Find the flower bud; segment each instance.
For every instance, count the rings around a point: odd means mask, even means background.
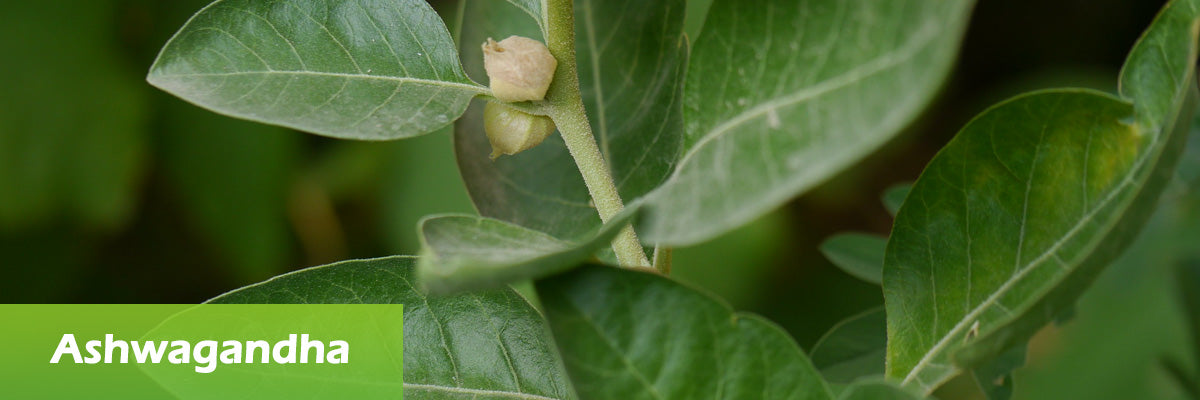
[[[491,90],[496,98],[506,102],[543,100],[553,78],[557,62],[544,44],[536,40],[518,36],[511,36],[501,41],[497,42],[490,38],[482,45],[485,69],[490,81]]]
[[[548,117],[529,114],[503,104],[488,102],[484,110],[484,130],[493,149],[490,156],[493,160],[502,155],[513,155],[536,146],[555,131],[555,123]]]

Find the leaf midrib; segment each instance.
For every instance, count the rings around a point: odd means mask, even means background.
[[[292,70],[268,70],[266,71],[246,71],[211,73],[163,74],[155,76],[161,79],[170,78],[194,78],[239,76],[270,75],[333,77],[351,79],[378,80],[399,83],[413,83],[431,86],[443,86],[467,91],[477,95],[490,95],[490,90],[480,85],[409,77],[403,77],[376,75],[316,71]]]
[[[694,144],[680,160],[680,168],[676,168],[674,176],[678,174],[694,155],[709,142],[714,141],[742,124],[765,115],[782,107],[803,102],[843,88],[890,69],[911,59],[928,45],[935,41],[943,30],[939,28],[928,28],[935,25],[927,25],[899,49],[879,56],[841,74],[787,95],[777,96],[728,119],[712,128],[706,135]]]
[[[482,395],[506,397],[515,399],[538,400],[564,400],[564,399],[549,397],[538,395],[516,392],[466,388],[426,384],[403,383],[403,389],[412,389],[428,391],[438,391],[450,393],[469,394],[477,396]]]

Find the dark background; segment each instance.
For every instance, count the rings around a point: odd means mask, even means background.
[[[186,104],[148,86],[143,77],[159,48],[206,0],[0,1],[0,189],[0,303],[194,303],[283,272],[343,259],[417,253],[415,223],[424,214],[473,211],[457,174],[449,136],[446,132],[388,144],[341,141],[225,118]],[[836,321],[882,303],[879,287],[857,281],[829,264],[816,249],[823,237],[850,230],[887,234],[892,220],[877,199],[887,186],[914,180],[931,157],[970,118],[997,101],[1031,89],[1074,86],[1114,91],[1118,70],[1127,52],[1164,2],[1141,0],[979,0],[955,71],[931,108],[893,142],[855,167],[748,226],[707,244],[676,251],[675,276],[710,289],[741,309],[756,311],[785,326],[807,350]],[[1156,276],[1135,259],[1125,279],[1102,277],[1093,294],[1099,328],[1076,328],[1087,331],[1149,324],[1160,337],[1127,332],[1128,343],[1160,342],[1168,345],[1126,351],[1116,372],[1085,372],[1092,363],[1071,351],[1103,357],[1097,348],[1071,349],[1064,340],[1099,346],[1130,346],[1071,334],[1071,324],[1038,337],[1026,397],[1113,398],[1128,393],[1166,399],[1174,393],[1153,362],[1160,353],[1177,350],[1183,335],[1167,284],[1141,276]],[[1078,384],[1058,393],[1047,388],[1078,379],[1106,379],[1100,386]],[[1146,280],[1145,298],[1122,298],[1135,291],[1139,281]],[[1127,321],[1112,309],[1131,304]],[[948,389],[952,397],[969,385],[957,382]],[[438,9],[452,9],[452,2],[436,2]],[[1080,390],[1093,390],[1098,397],[1082,397]]]

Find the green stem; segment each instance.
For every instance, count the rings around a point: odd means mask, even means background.
[[[655,247],[653,257],[654,268],[663,275],[669,275],[671,271],[673,248],[659,245]]]
[[[624,207],[606,162],[597,145],[582,99],[576,65],[573,8],[572,0],[548,0],[546,4],[548,16],[546,31],[547,47],[558,62],[554,80],[546,97],[552,108],[548,114],[554,121],[563,137],[569,152],[574,159],[592,198],[602,221],[606,223]],[[627,267],[647,267],[651,265],[632,227],[626,225],[614,240],[612,247],[621,265]]]

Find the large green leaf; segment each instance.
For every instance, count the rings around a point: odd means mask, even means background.
[[[391,257],[370,260],[348,261],[304,270],[284,275],[222,295],[210,301],[214,303],[243,303],[404,304],[403,372],[404,399],[571,399],[575,397],[546,332],[542,317],[524,299],[510,289],[474,293],[452,297],[428,298],[415,288],[413,274],[415,257]],[[362,382],[376,384],[385,382]]]
[[[609,267],[589,266],[538,282],[536,286],[556,341],[580,397],[586,399],[772,399],[831,399],[830,390],[793,340],[779,327],[757,316],[737,313],[715,299],[659,275]]]
[[[1197,0],[1172,2],[1134,49],[1121,74],[1122,99],[1089,90],[1055,90],[1021,96],[991,108],[972,121],[931,162],[913,188],[896,219],[886,255],[883,280],[888,313],[888,376],[928,392],[959,372],[960,365],[974,366],[1024,342],[1035,330],[1068,308],[1104,266],[1117,256],[1137,234],[1172,175],[1186,135],[1195,96],[1193,64],[1196,58]]]
[[[88,231],[115,231],[134,213],[146,152],[147,94],[132,67],[123,62],[117,19],[118,1],[100,0],[69,3],[9,1],[1,2],[0,47],[0,76],[5,76],[0,103],[0,193],[0,231],[23,231],[28,228],[54,226],[58,229],[80,225]]]
[[[820,245],[820,250],[834,265],[853,276],[869,283],[880,284],[882,279],[882,267],[887,239],[877,235],[858,233],[843,233],[832,236]]]
[[[929,102],[950,68],[973,1],[967,0],[932,1],[816,0],[775,0],[755,2],[752,6],[733,0],[714,1],[702,32],[696,40],[685,86],[685,152],[669,180],[649,197],[644,236],[654,242],[683,246],[712,238],[765,213],[846,168],[883,144],[903,127]]]
[[[471,98],[489,91],[465,76],[452,40],[441,19],[424,0],[218,0],[196,14],[164,47],[146,79],[155,86],[215,112],[261,122],[285,126],[327,136],[367,140],[384,140],[420,135],[448,125],[462,114]]]
[[[682,82],[687,49],[683,41],[684,2],[680,0],[654,1],[626,0],[579,0],[575,2],[576,43],[581,90],[597,143],[609,163],[618,191],[625,200],[637,199],[659,185],[667,176],[680,151],[682,131]],[[550,137],[538,147],[516,155],[489,160],[490,146],[482,130],[482,106],[476,103],[456,126],[455,142],[460,170],[481,215],[508,221],[564,239],[574,239],[596,228],[601,223],[575,164],[558,134]],[[541,39],[537,26],[523,10],[501,1],[474,1],[467,4],[465,19],[474,22],[464,25],[461,48],[467,72],[478,80],[485,79],[479,46],[487,37],[503,38],[514,34]]]
[[[466,215],[431,216],[420,223],[423,247],[422,258],[418,264],[418,276],[422,287],[435,294],[445,294],[476,289],[493,287],[546,276],[580,264],[588,259],[599,250],[607,247],[619,231],[628,224],[636,212],[630,209],[611,220],[601,229],[579,242],[567,242],[545,234],[495,219]]]
[[[878,307],[846,319],[831,328],[814,346],[811,352],[811,356],[814,366],[820,370],[825,379],[833,383],[850,383],[860,378],[883,374],[886,344],[886,316],[882,307]]]

